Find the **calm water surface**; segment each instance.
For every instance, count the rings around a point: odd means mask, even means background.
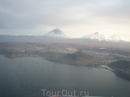
[[[97,96],[122,97],[130,97],[130,81],[125,80],[116,76],[113,72],[103,69],[88,69],[87,67],[83,66],[73,66],[64,64],[60,64],[47,61],[48,60],[43,60],[39,58],[29,57],[20,58],[12,59],[5,58],[4,56],[0,55],[0,97],[42,97],[43,91],[42,93],[41,89],[45,89],[48,91],[61,91],[64,89],[68,91],[73,91],[75,90],[77,94],[81,91],[89,91],[89,95],[93,96]]]

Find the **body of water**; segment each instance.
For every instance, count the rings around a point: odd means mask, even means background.
[[[43,91],[40,90],[42,89],[46,89],[46,93],[48,91],[60,91],[65,90],[69,92],[73,91],[75,90],[77,95],[82,91],[89,91],[89,95],[93,96],[97,96],[122,97],[130,97],[130,81],[128,81],[118,77],[112,72],[108,70],[102,69],[88,69],[87,67],[83,66],[75,66],[50,62],[46,60],[42,60],[41,58],[28,57],[12,59],[5,58],[3,55],[0,55],[0,97],[43,97]]]

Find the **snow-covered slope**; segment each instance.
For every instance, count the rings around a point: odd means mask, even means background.
[[[123,42],[124,40],[124,42],[128,40],[122,37],[123,36],[116,35],[110,36],[106,34],[102,34],[97,32],[96,33],[84,36],[83,39],[94,40],[103,41],[116,42]]]
[[[68,38],[72,38],[68,35],[67,35],[60,30],[59,29],[55,29],[51,31],[47,33],[46,33],[42,36],[46,37],[51,38],[64,38],[62,39]]]

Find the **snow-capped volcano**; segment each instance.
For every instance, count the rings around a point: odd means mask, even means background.
[[[63,39],[68,38],[72,38],[61,31],[62,30],[57,29],[53,29],[53,30],[49,32],[44,34],[43,36],[51,38],[65,38]]]
[[[104,41],[117,42],[121,42],[126,41],[128,40],[122,37],[123,36],[115,35],[111,36],[106,34],[102,34],[98,32],[96,32],[96,33],[84,36],[83,39],[93,40]]]

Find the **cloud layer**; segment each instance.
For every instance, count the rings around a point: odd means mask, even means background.
[[[129,32],[130,32],[130,4],[130,0],[30,0],[0,0],[0,34],[8,34],[12,35],[27,34],[36,34],[43,33],[47,31],[49,31],[55,28],[58,28],[64,31],[69,34],[75,35],[79,35],[79,36],[91,33],[98,31],[102,33],[119,34],[123,35],[130,36]]]

